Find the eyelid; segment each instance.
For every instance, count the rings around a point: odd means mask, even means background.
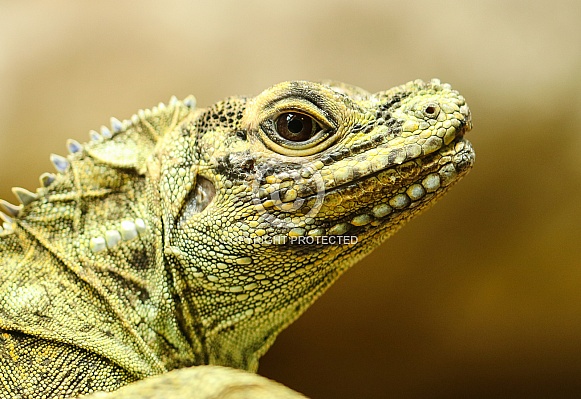
[[[263,120],[270,120],[274,121],[283,114],[291,112],[295,112],[309,116],[313,118],[315,122],[319,124],[323,130],[336,128],[336,124],[329,118],[323,110],[311,102],[301,99],[293,98],[292,101],[283,99],[277,102],[271,106],[266,116]]]
[[[286,87],[275,87],[276,91],[266,91],[252,101],[246,110],[243,122],[250,130],[256,129],[259,138],[266,147],[279,154],[292,157],[307,157],[322,152],[334,144],[341,136],[339,129],[340,124],[337,118],[342,115],[341,102],[327,101],[325,97],[317,94],[316,90],[312,91],[292,89],[293,84],[288,83]],[[308,140],[301,142],[293,142],[282,137],[276,130],[276,119],[285,113],[300,113],[308,116],[322,128]],[[326,90],[322,86],[320,90]]]

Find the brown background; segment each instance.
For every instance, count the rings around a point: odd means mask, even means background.
[[[413,222],[343,277],[326,295],[282,335],[261,363],[260,372],[315,398],[563,398],[581,395],[581,266],[579,245],[581,236],[581,79],[581,4],[577,1],[318,1],[197,1],[91,1],[0,1],[0,197],[12,200],[10,186],[37,187],[37,176],[51,168],[48,153],[65,153],[65,139],[88,140],[88,131],[108,122],[111,115],[126,119],[139,108],[150,107],[174,94],[181,98],[193,92],[203,107],[231,94],[255,94],[281,80],[334,78],[377,91],[417,78],[439,77],[463,93],[472,108],[475,128],[469,135],[477,152],[476,169],[433,209]]]

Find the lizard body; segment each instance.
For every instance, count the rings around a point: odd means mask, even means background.
[[[242,372],[216,366],[224,366],[253,372],[278,333],[305,311],[343,272],[442,195],[472,167],[475,153],[463,134],[471,128],[470,113],[462,95],[436,80],[425,83],[419,80],[375,94],[342,83],[289,82],[278,84],[253,98],[231,97],[206,109],[196,108],[193,97],[144,110],[125,121],[112,120],[112,127],[93,132],[90,143],[68,142],[69,156],[52,158],[58,173],[41,175],[42,187],[33,193],[19,188],[13,189],[22,204],[15,206],[2,200],[4,225],[0,231],[0,398],[67,398],[98,391],[114,391],[129,383],[177,369],[194,397],[230,397],[228,391],[208,393],[202,381],[215,381],[207,386],[231,388],[247,378]],[[139,382],[117,392],[138,388],[134,397],[158,398]],[[298,395],[263,379],[266,391],[282,389],[281,397]],[[158,397],[178,398],[165,391]]]

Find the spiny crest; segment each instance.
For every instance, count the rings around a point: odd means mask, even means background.
[[[70,138],[67,142],[67,148],[69,153],[66,157],[54,154],[50,154],[50,159],[58,174],[50,173],[43,173],[39,178],[41,187],[34,192],[16,186],[12,190],[20,204],[16,205],[4,200],[0,199],[0,219],[4,222],[0,227],[0,235],[11,234],[14,230],[14,220],[20,216],[23,209],[38,200],[44,193],[60,176],[68,173],[73,158],[81,155],[86,151],[89,156],[93,156],[92,150],[98,144],[113,140],[118,135],[129,131],[132,127],[141,134],[145,133],[156,138],[159,134],[154,127],[156,122],[162,122],[175,115],[182,104],[189,112],[196,108],[196,100],[194,96],[190,95],[180,102],[175,96],[171,97],[167,105],[160,103],[151,109],[140,110],[129,119],[121,121],[113,116],[110,120],[110,128],[104,125],[100,129],[100,133],[94,130],[89,131],[90,142],[83,144]],[[141,233],[142,221],[138,220],[131,223],[137,228],[131,228],[128,222],[120,228],[120,237],[126,240],[134,233]],[[105,240],[106,246],[113,246],[116,235],[111,233],[109,238]],[[152,121],[156,117],[160,120]]]
[[[3,222],[3,223],[0,227],[0,234],[8,234],[12,233],[13,229],[13,219],[4,213],[0,211],[0,218]]]

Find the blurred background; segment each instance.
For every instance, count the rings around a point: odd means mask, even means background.
[[[468,134],[477,152],[475,169],[435,207],[412,222],[370,256],[347,272],[310,310],[282,334],[262,361],[259,372],[314,398],[581,398],[581,43],[581,3],[577,1],[333,1],[126,1],[4,1],[0,1],[0,197],[13,201],[12,185],[35,190],[40,173],[52,170],[49,153],[65,153],[66,138],[88,141],[88,131],[108,122],[110,117],[129,118],[138,108],[148,108],[176,94],[180,99],[193,92],[203,107],[232,94],[256,94],[278,81],[334,79],[354,84],[375,92],[418,78],[437,78],[450,83],[466,97],[473,113],[474,130]]]

